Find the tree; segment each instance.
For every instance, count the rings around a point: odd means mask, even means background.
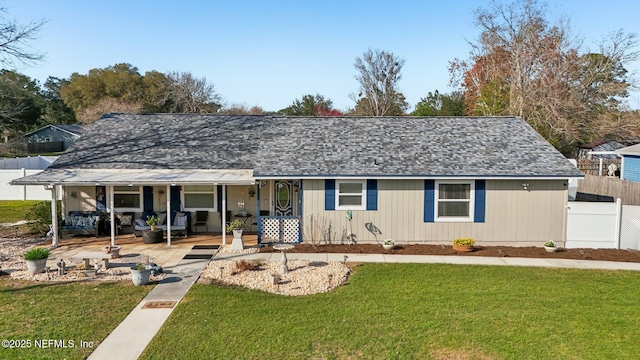
[[[122,63],[102,69],[91,69],[86,76],[77,73],[73,73],[68,81],[64,81],[61,85],[60,94],[66,105],[73,109],[78,116],[83,110],[96,106],[100,103],[105,104],[120,104],[127,103],[134,107],[140,107],[140,104],[145,100],[143,80],[136,67],[126,63]],[[83,117],[82,122],[90,121]],[[104,101],[108,98],[112,100]]]
[[[221,108],[221,96],[215,92],[215,86],[207,81],[205,77],[201,78],[197,78],[188,72],[172,72],[167,75],[170,85],[165,99],[170,105],[170,112],[187,113],[213,113],[217,111]]]
[[[60,95],[60,89],[65,80],[54,77],[49,77],[42,88],[41,93],[44,100],[44,107],[42,111],[41,117],[44,123],[51,124],[76,124],[76,119],[73,110],[65,104]]]
[[[279,110],[278,113],[290,116],[341,116],[335,114],[342,114],[337,110],[333,108],[333,104],[331,100],[319,94],[313,95],[308,94],[303,96],[301,100],[297,99],[294,100],[292,105],[286,108]]]
[[[360,86],[358,95],[352,94],[350,97],[356,104],[355,112],[361,115],[375,116],[396,115],[402,115],[408,106],[403,94],[398,90],[398,82],[402,79],[401,70],[406,60],[395,57],[394,53],[383,51],[369,49],[363,53],[363,57],[357,57],[354,65],[357,71],[355,78],[359,82]]]
[[[452,82],[463,87],[469,113],[477,115],[516,115],[525,119],[543,136],[561,151],[569,154],[577,144],[595,139],[603,135],[595,129],[611,128],[606,123],[615,123],[614,119],[619,119],[621,100],[628,95],[627,90],[632,80],[625,69],[627,63],[638,59],[635,37],[619,32],[600,43],[599,52],[583,51],[579,42],[572,36],[567,22],[561,20],[551,24],[546,17],[546,7],[535,0],[522,0],[506,5],[492,1],[488,8],[475,10],[476,24],[481,30],[480,36],[472,45],[472,57],[467,61],[453,60],[450,68]]]
[[[40,116],[44,103],[37,81],[33,80],[26,76],[10,70],[0,70],[0,132],[8,131],[12,135],[17,135],[22,132],[32,129],[40,123]]]
[[[30,65],[36,62],[41,61],[44,56],[42,53],[28,50],[28,42],[35,39],[46,22],[45,20],[32,21],[26,24],[20,24],[14,19],[8,19],[6,16],[7,13],[6,8],[0,8],[0,63],[5,67],[14,68],[20,65]]]
[[[261,107],[256,105],[249,108],[244,104],[240,104],[232,103],[231,105],[226,105],[217,112],[221,114],[236,115],[263,115],[268,113]]]
[[[434,93],[429,92],[425,98],[421,98],[419,103],[416,106],[412,115],[417,116],[464,116],[466,112],[465,110],[464,95],[460,92],[453,92],[449,94],[440,94],[436,89]]]

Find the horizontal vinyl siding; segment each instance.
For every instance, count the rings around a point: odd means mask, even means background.
[[[564,240],[564,214],[567,196],[566,180],[552,180],[527,181],[529,190],[523,190],[522,180],[486,180],[486,211],[484,223],[461,222],[451,223],[442,222],[424,223],[424,180],[378,180],[378,211],[352,211],[353,217],[350,225],[345,215],[346,211],[324,211],[324,180],[305,180],[304,211],[304,225],[305,241],[309,241],[310,234],[329,234],[333,243],[340,243],[343,236],[353,232],[356,242],[376,242],[376,236],[366,228],[377,229],[382,233],[377,236],[378,241],[388,238],[401,242],[418,243],[448,244],[456,237],[472,237],[483,244],[492,245],[506,244],[515,245],[539,245],[540,241],[552,239],[559,241]]]
[[[624,162],[623,167],[623,176],[624,176],[623,180],[633,181],[636,182],[640,182],[640,157],[634,156],[625,155],[623,159]]]

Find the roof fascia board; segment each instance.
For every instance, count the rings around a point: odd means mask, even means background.
[[[284,176],[254,176],[255,180],[297,179],[347,179],[360,180],[369,179],[392,180],[420,180],[431,179],[454,180],[480,180],[478,179],[487,180],[552,180],[575,179],[583,179],[585,175],[579,176],[383,176],[377,175],[365,176],[339,176],[335,175],[317,176],[297,176],[288,175]]]

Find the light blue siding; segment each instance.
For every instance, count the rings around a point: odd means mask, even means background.
[[[627,180],[636,182],[640,182],[640,156],[636,156],[624,155],[623,175],[624,179],[622,180]]]

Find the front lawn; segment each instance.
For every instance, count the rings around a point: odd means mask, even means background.
[[[0,281],[0,338],[3,342],[0,351],[0,359],[82,359],[87,357],[92,351],[127,315],[142,299],[150,291],[152,287],[137,287],[127,283],[85,283],[45,284],[17,281],[4,277]]]
[[[357,267],[347,284],[330,293],[299,297],[286,297],[247,289],[198,284],[193,287],[142,355],[143,359],[196,358],[237,359],[349,359],[355,358],[394,359],[623,359],[640,358],[640,316],[637,293],[640,286],[640,273],[635,272],[474,266],[409,264],[365,264]]]
[[[14,223],[18,221],[27,219],[27,214],[32,207],[36,204],[43,201],[36,201],[8,200],[2,200],[0,203],[0,223]]]

